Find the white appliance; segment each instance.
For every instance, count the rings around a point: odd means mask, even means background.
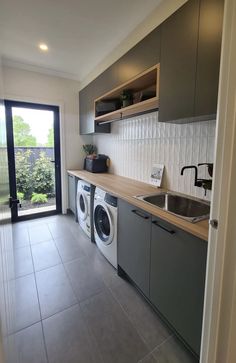
[[[82,180],[78,180],[77,187],[77,208],[78,222],[82,229],[87,235],[90,239],[91,237],[91,231],[90,212],[90,205],[91,193],[90,195],[91,189],[91,185],[88,183]]]
[[[95,241],[98,247],[102,253],[113,266],[117,269],[117,198],[107,193],[101,189],[96,188],[94,198],[94,211],[93,215],[94,231],[94,235]]]

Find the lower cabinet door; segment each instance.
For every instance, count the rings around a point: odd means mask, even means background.
[[[151,255],[150,284],[150,300],[178,333],[198,356],[200,353],[202,322],[206,265],[207,249],[207,242],[189,234],[158,218],[152,217]]]
[[[71,211],[75,214],[76,214],[76,180],[77,182],[76,177],[69,174],[68,175],[68,206]]]
[[[150,249],[151,227],[151,215],[138,208],[127,203],[120,199],[118,202],[118,264],[135,283],[146,296],[149,297],[150,262]]]

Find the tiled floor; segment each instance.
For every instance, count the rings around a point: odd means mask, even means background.
[[[143,363],[191,363],[196,362],[193,358],[172,335],[145,301],[130,284],[118,277],[115,270],[100,253],[95,245],[91,243],[71,216],[55,216],[28,222],[21,222],[13,226],[14,231],[15,276],[8,284],[14,298],[16,308],[14,323],[9,327],[11,339],[15,342],[18,358],[9,357],[8,363]]]

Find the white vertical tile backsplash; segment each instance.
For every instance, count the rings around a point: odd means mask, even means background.
[[[204,192],[202,188],[194,187],[194,172],[190,170],[186,170],[183,177],[180,173],[181,168],[185,165],[196,164],[202,162],[214,162],[215,132],[215,120],[210,121],[185,124],[171,124],[158,122],[158,112],[153,112],[148,114],[113,123],[111,127],[111,134],[102,134],[94,136],[94,142],[97,146],[99,153],[107,154],[111,160],[111,172],[115,174],[129,177],[138,180],[146,182],[150,182],[150,174],[153,163],[164,163],[165,167],[165,174],[163,186],[175,191],[181,192],[202,198],[204,197]],[[208,177],[206,168],[202,167],[200,171],[199,177]],[[207,199],[211,198],[211,192],[207,191]]]

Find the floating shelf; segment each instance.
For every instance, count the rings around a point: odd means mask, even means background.
[[[95,122],[100,123],[106,122],[120,120],[126,117],[147,112],[153,110],[158,109],[159,105],[159,80],[160,64],[157,64],[140,74],[98,98],[94,102]],[[151,89],[155,95],[155,96],[132,104],[126,107],[122,107],[115,110],[111,112],[104,113],[103,115],[96,115],[96,107],[99,102],[103,102],[104,103],[120,99],[120,96],[124,90],[130,90],[133,94],[139,92],[143,92],[148,89]]]

